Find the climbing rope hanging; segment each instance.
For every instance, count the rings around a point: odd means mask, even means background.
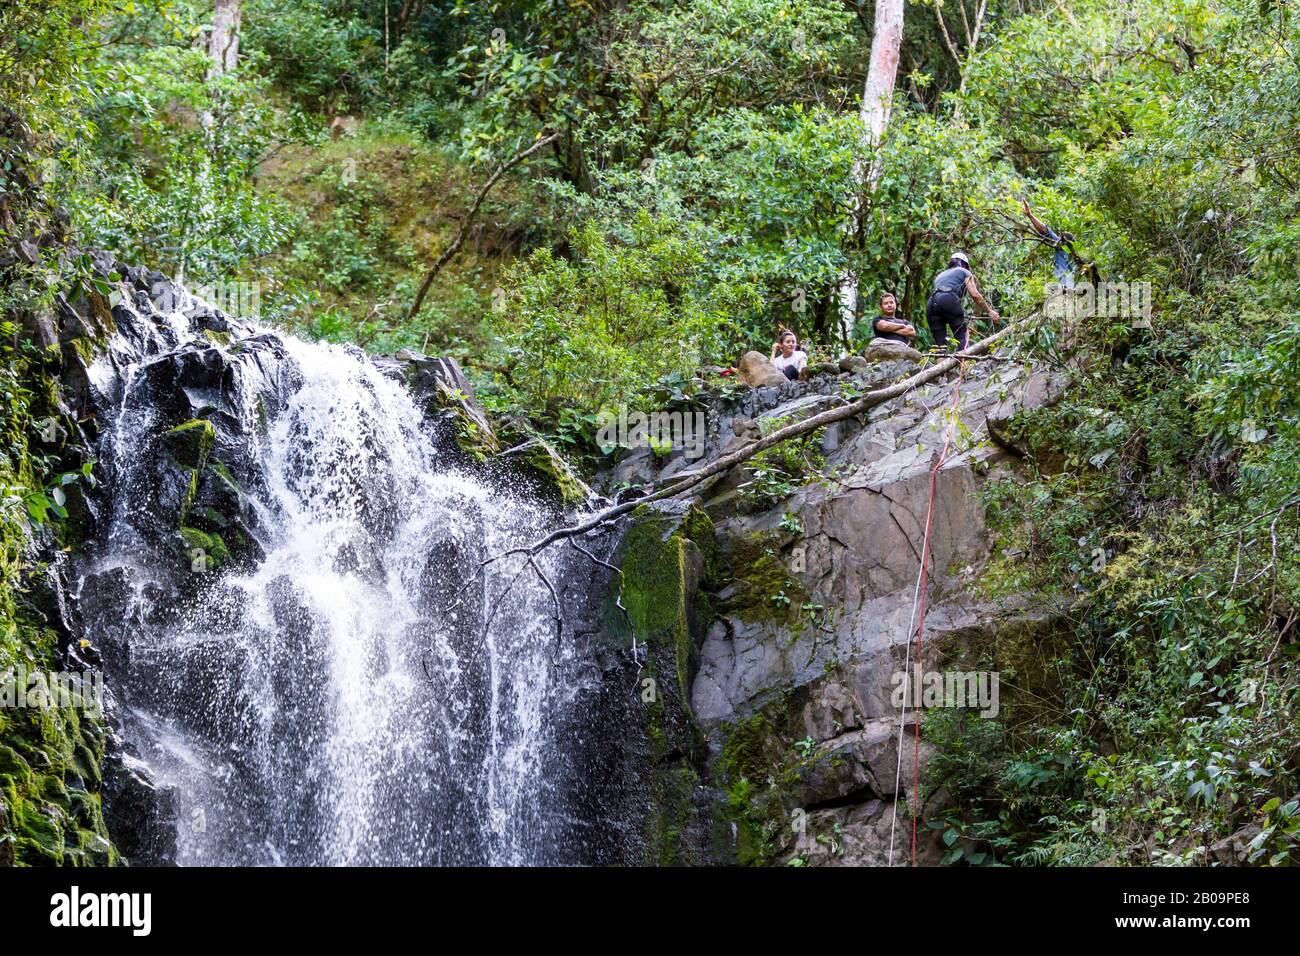
[[[938,473],[948,459],[957,418],[965,367],[964,361],[957,366],[957,377],[944,438],[943,448],[930,470],[930,483],[918,574],[916,582],[904,659],[906,665],[913,665],[911,650],[915,638],[916,651],[912,681],[904,683],[905,693],[900,715],[897,746],[896,776],[890,834],[889,865],[893,866],[896,831],[898,797],[901,781],[903,742],[907,710],[907,695],[915,695],[920,684],[922,661],[922,638],[926,609],[927,575],[935,494]],[[912,815],[911,864],[916,865],[917,849],[920,754],[920,730],[919,707],[914,705],[914,777],[911,803]]]

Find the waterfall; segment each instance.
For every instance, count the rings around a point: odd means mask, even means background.
[[[545,507],[498,488],[459,465],[408,389],[355,348],[311,343],[229,321],[218,335],[185,316],[183,300],[165,318],[124,323],[93,375],[106,400],[98,447],[105,488],[97,532],[77,573],[76,596],[87,637],[101,646],[124,735],[156,780],[176,793],[177,862],[195,865],[395,865],[568,863],[585,861],[570,767],[578,696],[591,681],[570,640],[557,640],[552,594],[520,558],[494,562],[478,575],[481,560],[536,538],[557,517]],[[199,537],[178,544],[178,511],[210,520],[243,551],[220,566]],[[187,420],[198,419],[196,448],[212,422],[212,452],[189,472],[173,460]],[[554,556],[542,555],[542,568],[553,581],[567,573]],[[211,487],[232,503],[223,514],[204,503]]]

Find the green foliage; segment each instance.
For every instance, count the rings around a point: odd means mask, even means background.
[[[96,67],[96,37],[83,26],[96,20],[113,6],[108,0],[33,0],[21,3],[8,3],[0,7],[0,103],[12,111],[42,140],[69,139],[85,133],[89,126],[80,110],[94,89],[99,77]]]
[[[466,132],[466,148],[475,154],[498,152],[501,143],[532,134],[539,125],[574,129],[565,146],[566,170],[577,183],[611,161],[637,165],[660,149],[688,149],[697,129],[713,117],[741,105],[765,105],[814,96],[825,87],[839,58],[848,55],[847,31],[849,16],[842,5],[821,0],[698,0],[671,4],[640,0],[629,4],[582,6],[550,0],[522,0],[498,4],[492,23],[484,23],[449,65],[467,88],[484,92]]]
[[[202,50],[163,45],[117,50],[91,112],[100,135],[93,151],[80,154],[76,174],[60,181],[60,195],[90,242],[112,249],[122,258],[140,260],[198,281],[233,278],[244,265],[268,254],[288,237],[291,219],[287,208],[254,188],[253,173],[273,146],[305,135],[299,118],[272,108],[255,60],[245,61],[237,71],[209,79],[210,60]]]
[[[296,100],[318,112],[346,113],[370,103],[382,90],[384,43],[383,31],[365,22],[344,4],[315,0],[251,0],[243,13],[244,44],[264,55],[269,77]]]
[[[634,221],[629,245],[608,237],[590,225],[571,234],[571,259],[561,259],[543,249],[513,269],[493,325],[509,366],[512,385],[526,405],[556,415],[565,406],[590,414],[603,408],[634,401],[643,384],[670,375],[689,376],[698,368],[708,344],[718,339],[734,303],[744,291],[707,285],[700,269],[705,254],[699,242],[671,233],[664,222],[643,214]]]

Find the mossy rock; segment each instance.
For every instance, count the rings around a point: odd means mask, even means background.
[[[720,613],[751,623],[770,622],[800,631],[803,620],[799,612],[808,599],[807,591],[798,578],[787,566],[781,550],[788,534],[777,531],[759,531],[729,541],[723,557],[730,574],[730,582],[719,609]]]
[[[735,861],[742,866],[760,866],[770,864],[779,853],[782,830],[789,824],[782,785],[789,777],[789,760],[773,730],[772,720],[761,711],[725,727],[721,751],[715,765],[719,786],[726,796],[721,815],[735,825]]]
[[[192,507],[197,499],[202,475],[209,459],[215,439],[215,428],[211,422],[205,419],[193,419],[167,430],[163,437],[167,453],[185,475],[186,483],[181,502],[177,522],[178,526],[186,524]]]
[[[96,290],[91,290],[83,297],[67,305],[74,319],[70,331],[64,338],[84,365],[90,367],[118,327],[108,300]]]
[[[534,437],[500,454],[497,459],[532,482],[543,497],[553,498],[564,507],[571,508],[584,504],[592,495],[591,489],[583,482],[558,452],[545,440]]]
[[[230,561],[231,555],[224,540],[219,534],[206,532],[196,528],[187,526],[180,529],[180,533],[184,546],[185,558],[190,564],[192,570],[201,571],[196,562],[205,562],[202,571],[214,571]]]
[[[481,462],[500,452],[502,447],[490,420],[476,402],[472,387],[455,360],[447,357],[435,358],[406,350],[399,350],[394,357],[400,363],[408,385],[424,406],[427,414],[454,422],[456,444],[460,450],[475,460]]]
[[[713,525],[705,514],[692,506],[643,506],[634,510],[620,546],[621,575],[615,579],[607,613],[608,633],[618,642],[638,641],[643,669],[638,676],[654,680],[659,692],[642,703],[642,728],[648,751],[643,756],[648,803],[643,823],[644,848],[642,862],[647,865],[679,865],[707,862],[706,800],[701,796],[707,748],[690,712],[689,697],[700,642],[713,616],[706,591],[717,569]],[[624,605],[622,612],[613,606],[617,599]]]
[[[7,386],[0,398],[0,422],[5,433],[5,451],[0,456],[0,484],[20,493],[41,490],[51,468],[72,472],[91,456],[81,437],[97,432],[93,419],[83,417],[89,384],[82,367],[92,365],[117,327],[110,302],[105,296],[93,289],[68,301],[60,298],[54,312],[43,304],[32,314],[20,295],[0,310],[16,331],[14,345],[6,351]],[[115,864],[118,860],[99,809],[98,796],[84,789],[88,780],[97,785],[105,735],[99,719],[68,708],[0,707],[0,866],[50,866],[79,863]],[[0,675],[20,662],[34,671],[60,670],[59,634],[43,624],[52,617],[45,605],[49,587],[42,561],[48,561],[54,546],[70,548],[81,545],[87,524],[77,486],[66,487],[71,518],[34,536],[28,522],[9,508],[0,525]],[[51,251],[64,247],[67,237],[29,172],[32,149],[9,122],[3,134],[7,145],[6,221],[12,236],[54,239]],[[29,446],[38,419],[58,418],[65,431],[56,441]],[[94,777],[71,769],[89,759]],[[58,462],[39,460],[58,451]]]
[[[30,767],[24,759],[12,747],[0,745],[0,775],[6,775],[15,786],[29,788],[33,785],[33,775]]]
[[[40,709],[27,708],[0,726],[0,828],[0,861],[19,866],[115,865],[120,859],[105,825],[99,795],[86,789],[88,785],[99,786],[103,739],[102,727],[98,719],[69,707],[51,707]]]
[[[201,547],[219,563],[242,559],[256,551],[256,544],[245,522],[248,498],[226,465],[210,457],[199,477],[196,496],[185,516],[183,526],[191,530],[188,536],[195,538],[194,531],[203,532],[220,540],[211,542],[214,548],[209,551],[207,543],[197,540],[186,548]]]
[[[721,857],[733,852],[737,863],[756,866],[773,864],[787,852],[795,839],[793,811],[805,805],[808,775],[836,766],[841,757],[800,750],[795,742],[807,733],[803,715],[809,696],[808,687],[786,687],[765,702],[758,710],[720,727],[717,755],[712,764],[712,782],[717,791],[727,795],[716,814],[735,827],[714,851]]]
[[[676,513],[643,506],[632,513],[632,523],[623,537],[621,595],[636,638],[646,645],[665,645],[671,647],[681,699],[688,702],[701,638],[713,616],[706,589],[714,581],[717,567],[716,548],[712,522],[705,513],[692,505]]]
[[[193,419],[167,430],[165,439],[168,452],[176,462],[186,468],[199,472],[206,466],[215,438],[215,428],[211,421],[204,419]]]

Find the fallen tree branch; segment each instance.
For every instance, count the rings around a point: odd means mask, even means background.
[[[1004,328],[962,351],[889,387],[866,393],[854,401],[776,430],[764,437],[720,458],[702,469],[679,474],[666,486],[650,494],[604,510],[574,525],[557,529],[532,544],[511,549],[486,559],[480,565],[480,570],[488,564],[518,554],[533,556],[555,542],[587,533],[629,513],[644,504],[679,496],[712,477],[727,471],[761,452],[786,440],[861,414],[930,382],[957,368],[963,360],[982,355],[1014,330],[1024,327],[1033,316],[1006,324]]]
[[[460,249],[477,214],[489,191],[504,174],[559,137],[557,132],[535,140],[531,146],[515,153],[513,157],[499,165],[486,181],[477,194],[470,209],[462,221],[459,231],[452,242],[436,261],[426,275],[406,318],[409,323],[417,315],[434,280],[442,269]]]

